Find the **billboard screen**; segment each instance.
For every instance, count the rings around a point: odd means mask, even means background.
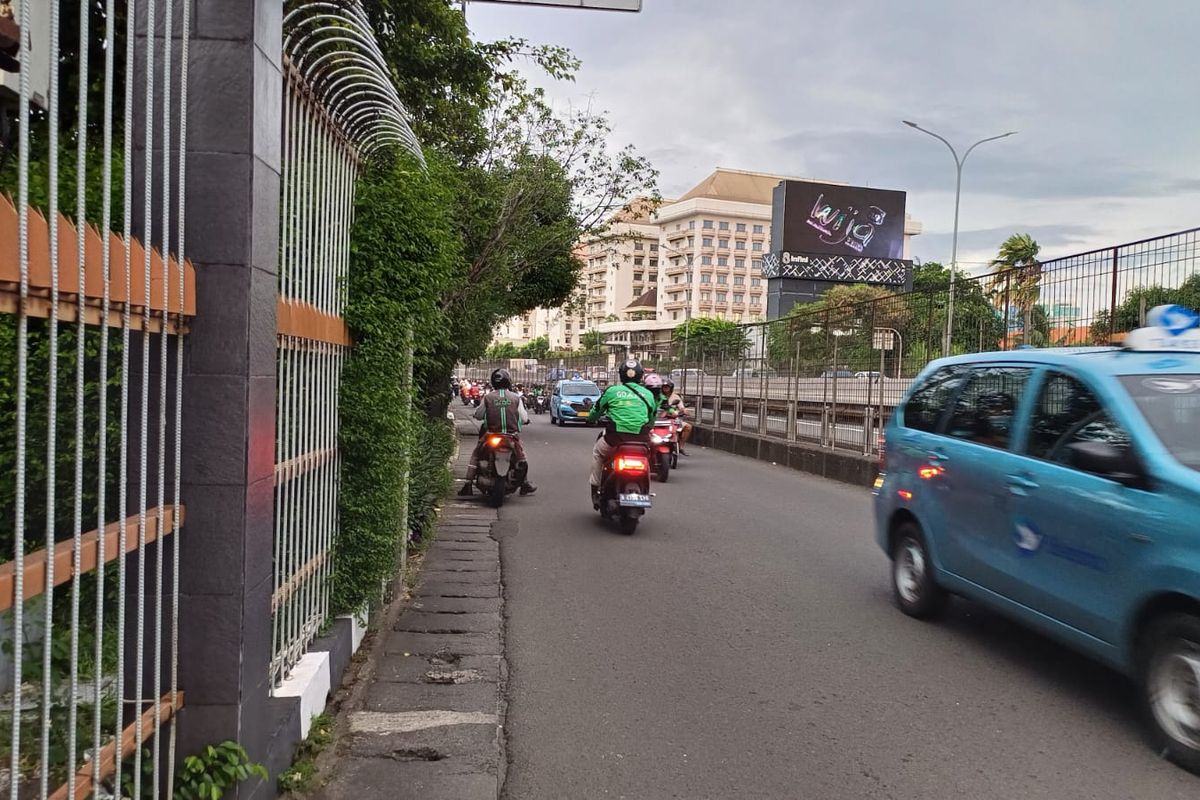
[[[904,242],[905,192],[799,181],[785,181],[775,188],[772,250],[853,258],[902,259]]]

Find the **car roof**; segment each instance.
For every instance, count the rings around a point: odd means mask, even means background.
[[[1058,347],[1054,348],[1031,348],[1008,351],[997,351],[949,357],[932,362],[933,367],[960,364],[964,365],[996,362],[1070,366],[1093,373],[1115,376],[1152,373],[1200,373],[1200,352],[1180,351],[1134,351],[1113,347]]]

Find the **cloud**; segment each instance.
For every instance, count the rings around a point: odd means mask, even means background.
[[[955,167],[944,145],[900,123],[911,118],[960,145],[1012,129],[1019,135],[982,145],[972,153],[964,169],[960,257],[988,259],[1002,238],[1015,230],[1036,231],[1046,250],[1086,249],[1195,225],[1200,201],[1200,109],[1193,76],[1200,73],[1200,50],[1193,41],[1200,24],[1200,3],[1187,0],[1138,5],[1121,0],[1018,0],[997,4],[934,0],[917,3],[871,0],[838,5],[760,0],[647,0],[640,15],[516,7],[509,4],[473,3],[468,12],[475,35],[485,39],[513,35],[570,46],[584,61],[575,83],[546,85],[551,96],[564,103],[590,98],[611,111],[617,145],[632,142],[660,168],[663,194],[685,192],[718,165],[905,190],[910,215],[925,223],[927,233],[913,240],[914,253],[948,261]]]
[[[960,263],[965,263],[967,271],[978,272],[986,268],[985,261],[996,253],[1004,240],[1015,233],[1028,233],[1041,247],[1041,258],[1052,258],[1090,249],[1090,243],[1103,234],[1104,229],[1084,224],[1016,224],[984,229],[961,230],[959,234]],[[937,260],[943,257],[923,256],[922,253],[951,253],[952,233],[923,234],[912,241],[912,255],[918,258]],[[964,254],[974,254],[964,260]],[[988,254],[981,259],[979,254]]]

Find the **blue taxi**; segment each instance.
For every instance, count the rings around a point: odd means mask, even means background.
[[[919,375],[886,427],[882,469],[874,490],[876,540],[892,560],[892,584],[898,608],[916,618],[934,617],[952,593],[973,599],[1090,654],[1135,678],[1157,747],[1188,769],[1200,772],[1200,316],[1179,306],[1162,306],[1148,314],[1149,327],[1130,332],[1123,348],[1031,349],[953,357],[933,362]]]

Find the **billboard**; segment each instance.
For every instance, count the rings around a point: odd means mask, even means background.
[[[850,259],[862,258],[903,259],[906,192],[800,181],[784,181],[774,189],[771,250],[778,253],[840,256]]]

